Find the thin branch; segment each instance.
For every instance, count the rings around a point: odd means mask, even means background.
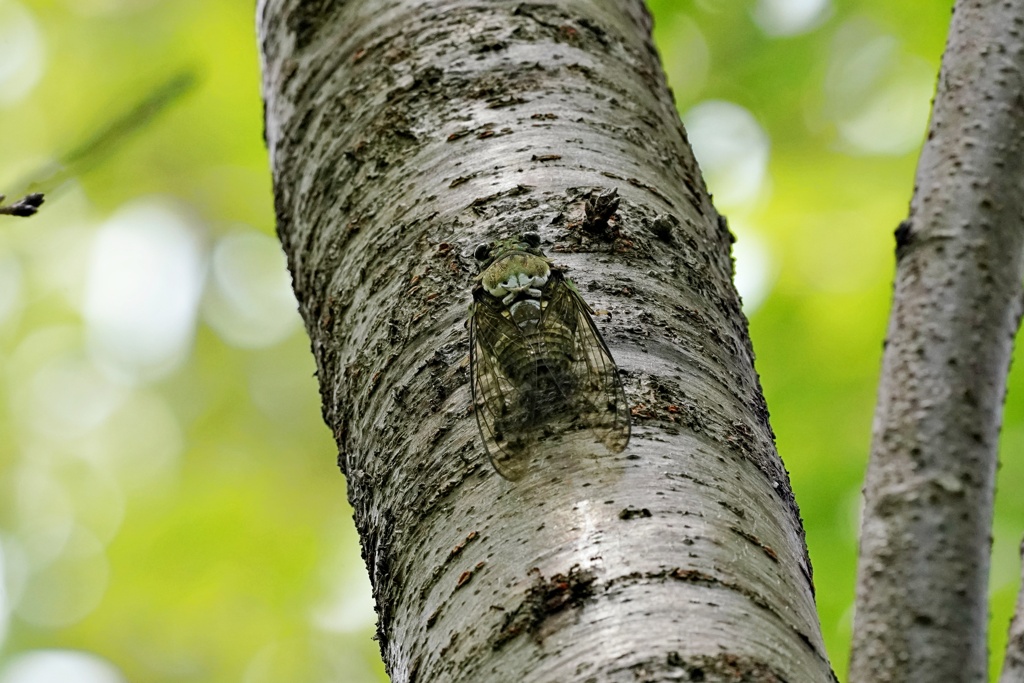
[[[32,193],[26,195],[14,203],[6,206],[2,205],[5,195],[0,194],[0,214],[22,217],[27,217],[35,214],[44,201],[44,195],[41,193]]]
[[[34,193],[28,196],[45,194],[52,195],[70,178],[81,175],[101,164],[120,149],[129,138],[153,122],[160,115],[194,89],[198,82],[198,76],[195,70],[186,68],[177,72],[159,84],[112,119],[90,133],[87,138],[62,155],[56,160],[36,169],[13,186],[20,191]]]
[[[987,583],[998,438],[1012,344],[1020,322],[1024,268],[1024,99],[1024,0],[958,0],[942,65],[929,135],[921,154],[910,215],[897,231],[897,274],[866,486],[850,679],[854,683],[886,681],[987,681]]]

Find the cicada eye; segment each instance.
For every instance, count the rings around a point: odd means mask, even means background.
[[[481,243],[476,247],[475,254],[475,258],[479,261],[483,261],[490,257],[491,249],[491,245],[488,243]]]
[[[530,247],[535,248],[539,247],[540,243],[540,237],[538,233],[530,231],[532,232],[524,233],[523,238],[524,242]]]

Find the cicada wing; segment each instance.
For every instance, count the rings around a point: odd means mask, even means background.
[[[629,440],[631,431],[630,410],[616,364],[592,317],[590,308],[571,284],[562,277],[549,284],[550,299],[545,312],[545,320],[551,319],[551,323],[569,327],[573,332],[572,372],[568,376],[572,378],[573,386],[564,388],[564,392],[575,404],[581,421],[588,426],[609,451],[616,453],[623,451]]]
[[[500,475],[510,480],[520,479],[525,472],[529,461],[529,440],[523,433],[532,420],[532,405],[521,389],[506,376],[500,364],[499,354],[511,352],[513,346],[527,344],[518,328],[501,313],[494,303],[479,299],[474,305],[470,326],[470,354],[474,410],[482,440],[491,462]]]

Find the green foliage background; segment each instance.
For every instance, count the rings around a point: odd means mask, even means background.
[[[182,69],[197,75],[197,86],[139,128],[66,169],[38,217],[0,220],[0,569],[0,683],[28,681],[31,672],[63,666],[76,681],[384,681],[373,635],[372,605],[332,441],[321,421],[314,367],[273,243],[273,211],[262,127],[253,3],[249,0],[0,0],[0,190],[12,195],[53,171],[53,163]],[[825,636],[836,672],[845,673],[852,614],[858,508],[893,270],[892,231],[905,215],[949,16],[948,2],[651,0],[658,41],[677,100],[720,206],[739,235],[738,267],[779,449],[792,476],[806,525]],[[991,584],[993,665],[999,662],[1017,584],[1016,547],[1024,525],[1024,405],[1018,371],[1012,375],[1004,429]],[[178,257],[185,280],[147,279],[160,266],[145,266],[154,251]],[[761,164],[707,141],[754,140]],[[123,228],[162,225],[140,247]],[[737,135],[705,112],[735,114]],[[116,310],[136,311],[126,323]]]

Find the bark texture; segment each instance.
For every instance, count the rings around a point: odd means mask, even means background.
[[[962,0],[957,2],[941,71],[929,134],[921,155],[909,218],[897,229],[897,273],[866,485],[850,680],[854,682],[987,681],[987,584],[994,477],[1008,365],[1020,319],[1024,258],[1024,0]]]
[[[999,683],[1024,683],[1024,541],[1020,547],[1021,569],[1021,586],[1019,590],[1013,618],[1010,625],[1003,667]]]
[[[834,681],[822,644],[800,517],[774,444],[739,301],[731,282],[730,232],[710,203],[651,43],[649,15],[640,0],[567,0],[552,2],[264,0],[259,7],[267,138],[272,160],[278,228],[316,358],[326,420],[336,438],[378,610],[378,639],[393,681]],[[633,440],[623,453],[611,456],[598,445],[575,445],[513,483],[501,479],[487,462],[471,411],[466,323],[476,243],[528,230],[539,231],[546,252],[561,264],[599,315],[597,321],[621,369],[633,414]],[[587,213],[586,199],[615,189],[622,201],[612,217]]]

